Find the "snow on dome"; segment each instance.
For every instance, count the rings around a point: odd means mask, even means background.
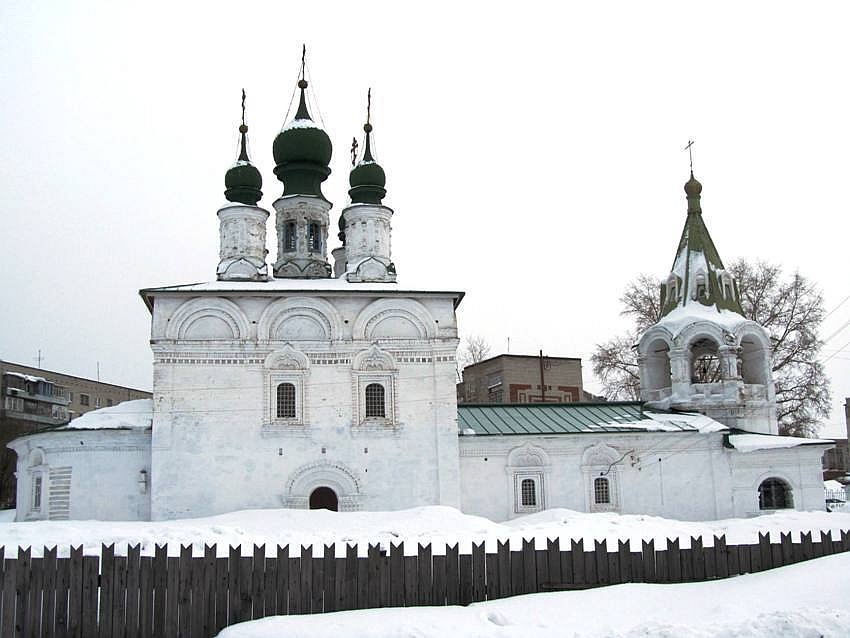
[[[665,327],[671,333],[674,338],[688,326],[701,321],[709,321],[731,332],[741,325],[750,321],[738,313],[725,309],[718,309],[714,306],[707,306],[697,302],[691,302],[684,306],[678,306],[660,319],[656,325]]]
[[[152,420],[152,399],[141,399],[137,400],[126,401],[114,406],[98,409],[87,413],[56,429],[58,430],[86,430],[109,429],[150,429]]]
[[[788,448],[804,445],[819,444],[826,445],[835,443],[831,440],[757,434],[736,434],[729,436],[729,443],[740,452],[744,453],[761,450]]]
[[[301,129],[314,128],[318,129],[320,128],[313,120],[302,118],[294,119],[289,122],[282,127],[281,132],[293,129]]]

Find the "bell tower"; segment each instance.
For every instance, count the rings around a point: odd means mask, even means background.
[[[764,328],[743,315],[736,279],[725,268],[703,220],[701,205],[702,186],[692,174],[685,186],[687,201],[687,216],[671,271],[660,290],[661,319],[644,333],[638,345],[640,372],[641,398],[651,408],[701,412],[730,427],[757,433],[778,434],[778,428],[771,365],[772,348],[769,336]]]

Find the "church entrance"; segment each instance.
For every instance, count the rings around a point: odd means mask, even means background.
[[[309,501],[309,509],[326,509],[332,511],[338,511],[338,498],[335,492],[331,489],[327,487],[318,487],[310,494]]]

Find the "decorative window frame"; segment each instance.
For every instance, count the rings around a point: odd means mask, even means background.
[[[391,355],[374,344],[371,347],[355,355],[352,360],[353,416],[352,422],[353,428],[363,430],[394,430],[400,427],[398,420],[398,401],[396,388],[398,376],[397,364]],[[385,417],[366,417],[366,386],[374,383],[381,385],[384,389]]]
[[[267,356],[264,365],[264,411],[262,431],[265,436],[274,436],[296,432],[302,432],[308,428],[309,424],[308,394],[306,390],[309,376],[309,358],[288,344],[284,348],[275,351]],[[291,383],[295,388],[295,417],[277,417],[277,388],[282,383]]]
[[[546,479],[551,467],[548,455],[543,448],[527,443],[512,450],[508,453],[506,469],[509,483],[509,491],[513,496],[513,503],[511,510],[514,515],[526,514],[544,510],[547,506]],[[535,505],[523,505],[522,496],[522,484],[523,480],[533,480],[535,489]]]
[[[47,465],[44,451],[40,447],[30,451],[28,467],[29,481],[28,509],[26,517],[27,520],[43,520],[48,518],[47,498],[48,490],[49,466]],[[40,485],[39,503],[36,508],[36,485]]]
[[[619,512],[621,506],[620,483],[620,468],[617,462],[622,456],[616,449],[603,443],[599,442],[585,450],[582,456],[581,469],[584,477],[586,509],[589,512]],[[609,497],[609,503],[597,503],[595,497],[595,479],[601,477],[608,479]]]

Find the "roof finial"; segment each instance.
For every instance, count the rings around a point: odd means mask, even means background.
[[[302,47],[301,73],[301,80],[305,80],[305,76],[306,54],[306,44],[303,44]]]
[[[247,148],[247,135],[248,127],[245,122],[245,109],[246,93],[243,87],[242,92],[242,99],[241,103],[242,113],[242,121],[239,130],[241,136],[240,145],[240,152],[238,160],[248,162],[249,160]]]
[[[371,151],[371,146],[370,135],[373,128],[370,122],[371,116],[371,88],[369,88],[367,92],[367,120],[363,127],[366,134],[363,161],[366,162],[370,162],[374,161]]]
[[[683,150],[687,150],[689,153],[690,173],[693,178],[693,168],[692,151],[692,147],[695,142],[693,140],[689,140],[688,144],[686,146]]]

